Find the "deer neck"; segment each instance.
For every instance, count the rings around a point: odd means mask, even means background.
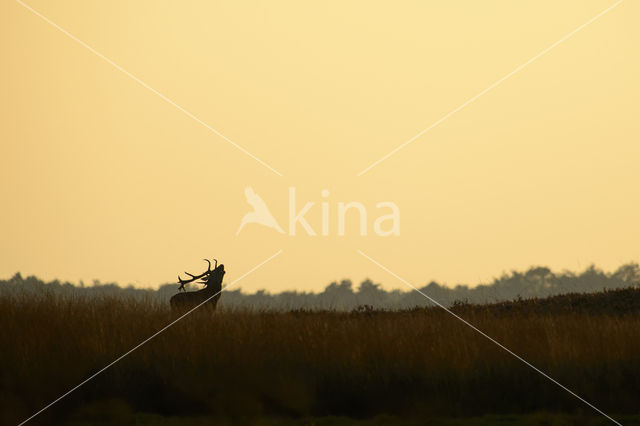
[[[202,290],[205,294],[210,295],[212,295],[221,291],[222,290],[221,285],[221,283],[215,282],[209,282],[206,287]]]

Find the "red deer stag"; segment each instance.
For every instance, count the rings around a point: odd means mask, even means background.
[[[225,272],[223,264],[218,265],[215,258],[215,265],[213,271],[211,268],[211,263],[208,259],[204,259],[208,264],[208,270],[197,276],[184,272],[192,278],[184,280],[178,275],[179,285],[180,283],[179,291],[184,289],[185,284],[193,282],[197,280],[202,279],[199,283],[205,285],[204,289],[197,291],[179,293],[175,295],[170,299],[170,304],[173,311],[182,311],[194,308],[206,301],[204,306],[214,312],[222,290],[222,282]]]

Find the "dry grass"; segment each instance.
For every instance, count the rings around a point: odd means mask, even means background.
[[[429,416],[475,416],[491,413],[528,413],[538,411],[592,413],[585,405],[438,308],[399,312],[364,311],[351,313],[319,312],[218,312],[212,315],[192,314],[35,419],[47,423],[87,417],[94,411],[126,416],[132,412],[146,412],[169,416],[211,416],[235,419],[270,416],[288,417],[342,415],[361,418],[384,414],[414,418]],[[168,308],[138,301],[111,298],[84,300],[44,294],[38,297],[6,297],[0,299],[0,403],[3,425],[24,419],[171,321]],[[638,414],[640,395],[640,312],[578,313],[560,309],[519,312],[515,309],[457,307],[459,313],[472,323],[609,414]]]

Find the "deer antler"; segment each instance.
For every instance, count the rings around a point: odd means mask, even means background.
[[[211,267],[211,263],[208,259],[204,259],[208,264],[208,270],[203,273],[197,276],[186,272],[184,273],[191,277],[190,279],[184,280],[178,274],[178,278],[180,285],[181,290],[184,286],[184,285],[205,277],[212,272]],[[216,260],[216,264],[217,266],[217,262]]]

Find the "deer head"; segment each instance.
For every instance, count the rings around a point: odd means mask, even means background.
[[[214,259],[215,265],[213,271],[211,268],[211,263],[208,259],[204,259],[208,264],[207,271],[199,275],[195,275],[185,272],[191,278],[183,280],[178,274],[179,287],[179,291],[184,289],[184,285],[201,279],[203,280],[198,283],[207,285],[210,281],[213,274],[216,278],[222,278],[225,272],[224,269],[224,265],[218,266],[216,258]]]

